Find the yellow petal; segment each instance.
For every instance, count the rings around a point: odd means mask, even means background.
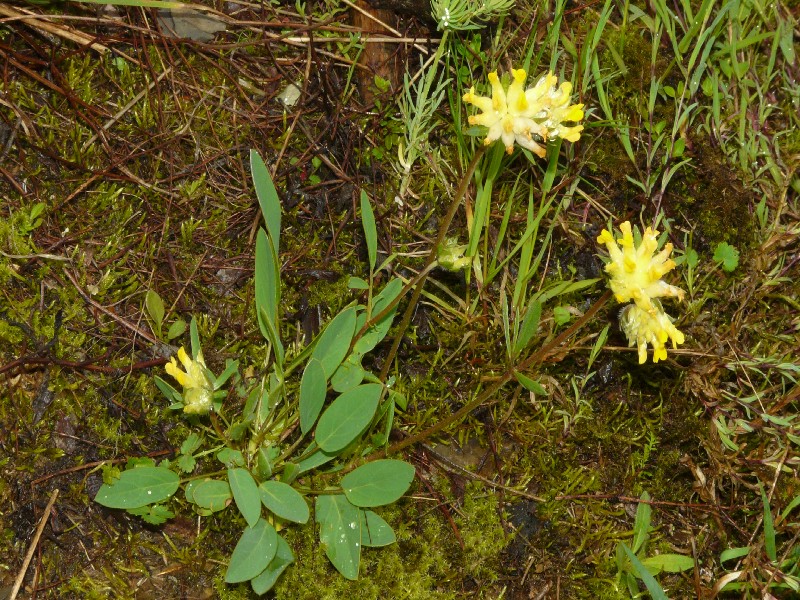
[[[165,369],[167,373],[171,376],[183,387],[186,383],[186,374],[179,369],[174,357],[170,357],[170,363],[165,364]]]

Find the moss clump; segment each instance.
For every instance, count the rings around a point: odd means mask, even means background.
[[[755,229],[750,205],[753,201],[753,193],[744,183],[740,174],[727,160],[720,150],[713,148],[706,139],[693,139],[690,154],[695,168],[681,171],[673,180],[664,199],[664,207],[668,214],[686,215],[690,226],[694,228],[694,240],[698,249],[712,249],[718,242],[726,241],[741,249],[749,246],[753,242]]]
[[[392,598],[447,600],[463,597],[464,592],[490,589],[498,577],[499,557],[507,542],[497,509],[497,497],[493,494],[484,494],[479,486],[470,485],[463,504],[454,519],[463,543],[463,550],[455,539],[451,527],[434,505],[422,500],[405,502],[382,510],[381,514],[396,530],[398,543],[382,548],[367,548],[362,554],[362,566],[359,581],[347,581],[336,572],[328,560],[313,528],[292,528],[282,533],[293,548],[297,562],[284,572],[274,591],[276,598],[335,600],[347,597],[366,600]],[[463,565],[471,565],[466,571]]]

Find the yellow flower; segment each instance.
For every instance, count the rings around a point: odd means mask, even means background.
[[[584,118],[583,104],[569,105],[572,84],[566,81],[557,88],[558,78],[552,73],[542,76],[533,88],[523,89],[528,75],[524,69],[513,69],[512,75],[513,80],[506,90],[495,71],[488,75],[492,88],[492,97],[476,95],[474,87],[462,97],[464,102],[475,105],[482,113],[468,117],[469,124],[486,126],[489,131],[484,142],[486,146],[501,138],[509,155],[516,143],[541,157],[545,157],[545,150],[533,136],[545,143],[549,137],[559,137],[573,142],[579,140],[583,125],[565,126],[564,121],[576,122]]]
[[[670,317],[664,312],[658,300],[654,300],[654,304],[657,308],[654,315],[635,304],[629,304],[621,310],[619,318],[621,328],[628,339],[630,347],[636,343],[638,347],[639,364],[645,363],[647,359],[647,346],[648,342],[653,348],[653,362],[656,363],[660,360],[666,360],[667,354],[665,343],[671,338],[673,349],[684,342],[684,335],[674,325]]]
[[[185,372],[180,369],[174,357],[170,357],[170,363],[165,365],[166,372],[174,378],[183,388],[184,412],[190,414],[205,414],[212,408],[213,385],[206,372],[202,352],[198,353],[197,360],[190,359],[183,347],[178,350],[177,356],[184,368]]]
[[[653,346],[653,362],[667,359],[666,342],[671,338],[673,349],[684,342],[684,336],[673,324],[672,320],[664,311],[658,298],[671,296],[683,300],[684,291],[663,281],[661,277],[677,265],[669,257],[673,248],[671,243],[667,243],[659,253],[655,254],[658,247],[658,231],[646,227],[640,244],[636,247],[630,222],[626,221],[619,226],[623,237],[617,240],[608,230],[603,230],[596,241],[607,246],[610,257],[605,269],[611,276],[609,285],[618,302],[623,303],[633,300],[634,304],[624,307],[619,315],[620,325],[631,346],[637,344],[640,365],[647,360],[647,344]]]
[[[659,254],[654,254],[658,245],[657,238],[658,232],[648,227],[645,231],[639,246],[635,246],[630,222],[626,221],[620,225],[623,237],[616,240],[610,232],[604,229],[596,240],[606,245],[611,259],[604,269],[611,275],[610,287],[619,303],[623,303],[632,300],[642,309],[655,316],[656,310],[651,299],[659,297],[675,297],[682,301],[684,295],[684,291],[663,281],[661,277],[675,267],[674,261],[668,258],[673,248],[671,243],[667,243]]]

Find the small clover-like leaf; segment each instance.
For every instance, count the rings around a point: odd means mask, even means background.
[[[716,247],[713,258],[716,262],[721,263],[724,271],[731,272],[737,268],[739,259],[739,253],[737,249],[726,242],[720,242]]]

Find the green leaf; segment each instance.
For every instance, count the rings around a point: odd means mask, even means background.
[[[297,466],[299,470],[299,473],[307,472],[332,460],[336,457],[336,453],[328,453],[321,450],[317,450],[305,458],[298,462]],[[316,441],[311,443],[316,447]]]
[[[341,485],[347,498],[353,505],[361,507],[372,507],[385,505],[396,501],[407,491],[415,475],[415,468],[410,464],[401,460],[387,459],[381,459],[362,465],[342,478]]]
[[[651,507],[649,503],[650,497],[648,492],[644,491],[640,497],[641,502],[638,505],[633,529],[634,537],[632,545],[633,552],[636,553],[643,549],[649,534],[651,518]]]
[[[192,359],[196,360],[198,356],[202,349],[200,342],[198,328],[196,319],[193,317],[190,322],[190,333],[191,355]]]
[[[361,290],[365,290],[369,289],[369,283],[365,280],[363,278],[351,276],[348,280],[348,288],[352,289]]]
[[[343,577],[352,580],[357,579],[359,569],[361,545],[361,523],[359,510],[354,506],[342,495],[322,495],[317,498],[315,508],[316,520],[320,527],[320,540],[330,561]]]
[[[145,297],[145,306],[148,314],[154,326],[155,331],[153,332],[159,337],[161,337],[162,324],[165,313],[165,308],[162,300],[158,293],[153,290],[148,290]]]
[[[306,523],[310,516],[309,508],[303,496],[292,487],[282,482],[276,481],[264,481],[259,487],[260,497],[265,507],[279,517],[288,521],[299,523]]]
[[[238,467],[243,467],[245,463],[244,457],[241,451],[225,447],[216,454],[216,458],[224,465],[229,468]]]
[[[275,555],[264,571],[251,580],[251,586],[255,593],[260,595],[264,594],[272,588],[281,574],[290,564],[294,562],[294,556],[287,542],[281,536],[277,536],[277,550]]]
[[[356,307],[348,307],[331,320],[317,339],[311,358],[319,361],[322,365],[326,380],[330,378],[346,356],[355,331],[356,317]]]
[[[174,517],[174,513],[162,505],[158,504],[155,505],[142,507],[134,509],[128,509],[128,513],[141,517],[146,522],[153,525],[160,525],[164,523],[170,518]]]
[[[343,449],[356,439],[367,427],[371,421],[376,411],[383,387],[379,384],[364,384],[342,394],[332,402],[320,418],[315,431],[315,439],[320,448],[326,452],[335,453]]]
[[[788,516],[800,503],[800,496],[796,496],[784,509],[781,513],[780,518],[781,520],[785,520]]]
[[[260,479],[265,480],[272,477],[274,463],[280,454],[279,448],[272,446],[259,448],[256,454],[256,474]]]
[[[203,442],[203,438],[196,433],[190,433],[181,445],[180,450],[181,454],[191,454],[201,447]]]
[[[376,223],[373,211],[366,192],[362,189],[360,199],[362,222],[367,247],[370,271],[374,271],[377,257],[377,234]]]
[[[775,533],[774,523],[768,498],[762,486],[760,489],[763,507],[763,522],[765,545],[765,551],[769,559],[773,562],[777,560]]]
[[[567,308],[563,306],[556,306],[553,310],[553,316],[554,320],[557,325],[562,325],[568,323],[571,318],[571,314]]]
[[[690,556],[675,554],[662,554],[649,557],[642,560],[641,563],[652,575],[656,575],[662,572],[677,573],[694,568],[694,559]]]
[[[231,556],[230,562],[225,577],[225,583],[236,583],[246,581],[254,578],[264,571],[276,555],[278,543],[278,537],[276,529],[261,517],[253,527],[248,527],[244,531]]]
[[[292,462],[288,461],[284,463],[282,473],[281,471],[280,481],[289,485],[291,485],[300,474],[299,466]]]
[[[536,394],[543,395],[547,395],[546,389],[542,387],[540,383],[534,380],[519,372],[515,371],[514,374],[518,382],[527,390]]]
[[[216,378],[213,385],[215,390],[219,390],[228,380],[231,376],[238,372],[239,362],[236,360],[226,359],[226,367],[222,373],[218,376]]]
[[[194,469],[196,465],[196,459],[190,454],[182,454],[177,459],[175,463],[182,472],[187,473],[191,473]]]
[[[248,470],[243,468],[230,468],[228,471],[228,480],[236,504],[240,512],[250,527],[254,526],[261,516],[261,500],[257,484]]]
[[[277,308],[280,300],[280,277],[278,261],[272,245],[263,229],[259,228],[256,238],[254,293],[258,323],[262,334],[275,348],[276,353],[282,353],[282,347],[278,336],[279,328]]]
[[[307,364],[304,370],[300,385],[299,400],[300,426],[304,435],[311,430],[318,417],[324,403],[327,391],[327,380],[325,371],[320,361],[312,357]]]
[[[720,555],[720,563],[735,559],[748,555],[751,549],[748,545],[744,547],[739,547],[727,549],[723,551]]]
[[[167,339],[172,340],[182,335],[186,331],[187,325],[185,321],[181,319],[177,319],[169,328],[167,334]]]
[[[154,467],[142,466],[123,471],[118,479],[111,484],[103,484],[95,497],[95,501],[104,506],[111,508],[133,509],[163,501],[172,496],[178,488],[180,481],[178,474],[164,467]]]
[[[363,355],[375,348],[375,346],[383,340],[391,326],[396,312],[396,307],[383,318],[370,326],[364,334],[356,342],[353,347],[353,352],[358,354]],[[396,299],[403,289],[403,285],[400,279],[395,278],[388,283],[378,295],[374,298],[371,313],[373,317],[378,315],[385,309]],[[366,316],[362,314],[357,329],[360,329],[366,321]]]
[[[363,380],[366,373],[361,364],[361,355],[352,352],[349,357],[343,362],[339,366],[331,378],[331,386],[335,392],[342,393],[359,385]]]
[[[371,440],[374,447],[379,448],[386,445],[392,430],[395,412],[395,399],[390,391],[388,402],[384,402],[380,408],[381,415],[378,420],[384,420],[384,424],[382,430],[375,433],[371,436]]]
[[[513,355],[517,356],[521,351],[527,347],[538,328],[542,309],[542,304],[536,300],[532,300],[529,305],[522,320],[522,323],[517,338],[514,343]]]
[[[631,563],[634,574],[644,583],[653,600],[669,600],[666,594],[654,578],[639,560],[633,552],[623,542],[622,547]]]
[[[276,253],[280,249],[281,207],[279,198],[268,169],[259,154],[254,150],[250,150],[250,159],[251,172],[260,208],[265,221],[266,227]]]
[[[154,381],[156,385],[162,393],[171,403],[180,402],[182,403],[182,398],[179,392],[168,383],[159,376],[154,376]]]
[[[396,542],[396,537],[390,525],[378,515],[372,511],[368,510],[360,510],[361,522],[361,543],[363,547],[382,547]]]
[[[721,263],[724,271],[731,272],[737,268],[739,259],[739,253],[737,249],[726,242],[720,242],[715,249],[713,257],[714,261]]]
[[[389,393],[390,400],[394,402],[397,407],[404,411],[407,409],[408,402],[408,398],[403,394],[394,390],[390,390]]]
[[[190,493],[187,487],[187,500],[192,501],[200,507],[215,512],[222,510],[228,506],[232,497],[229,484],[225,481],[211,479],[207,479],[195,484],[191,489],[191,498],[189,497]]]

